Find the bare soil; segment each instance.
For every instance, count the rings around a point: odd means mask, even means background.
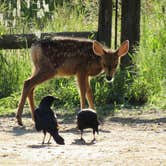
[[[86,165],[99,166],[99,165],[106,166],[114,165],[121,166],[121,165],[128,166],[140,166],[144,165],[149,166],[166,165],[166,111],[152,111],[139,115],[124,111],[114,116],[106,117],[100,127],[99,135],[96,135],[96,141],[92,142],[93,135],[91,130],[86,130],[83,135],[85,142],[80,140],[80,133],[76,127],[75,120],[64,122],[61,118],[59,121],[61,126],[60,131],[60,135],[64,137],[65,141],[65,145],[58,145],[51,139],[51,144],[41,145],[43,134],[35,130],[31,118],[24,117],[23,120],[25,127],[18,126],[14,117],[0,117],[0,166],[12,165],[21,165],[36,166],[41,165],[47,166],[58,165],[63,166],[67,165],[82,166]]]

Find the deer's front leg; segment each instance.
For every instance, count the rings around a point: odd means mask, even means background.
[[[85,80],[87,76],[83,73],[79,72],[78,74],[77,72],[77,80],[80,92],[80,99],[81,109],[85,108],[85,102],[86,88]]]
[[[90,108],[94,109],[93,95],[92,90],[90,84],[89,79],[87,76],[85,80],[86,86],[86,97],[88,101],[89,107]]]

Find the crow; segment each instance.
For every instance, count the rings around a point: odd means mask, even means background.
[[[54,113],[50,107],[51,107],[56,98],[55,98],[52,96],[45,96],[41,101],[38,108],[34,111],[34,115],[35,127],[37,131],[41,131],[42,130],[44,134],[44,137],[42,143],[43,145],[45,140],[46,134],[47,133],[51,134],[50,135],[50,139],[49,137],[48,143],[50,143],[51,136],[53,137],[57,144],[65,145],[64,140],[59,134],[58,131],[58,126],[56,114],[55,116]]]
[[[99,133],[98,132],[98,125],[100,124],[98,120],[96,112],[94,110],[87,108],[89,109],[83,109],[78,112],[77,117],[77,126],[78,128],[81,132],[81,140],[83,140],[82,136],[83,134],[83,129],[92,128],[93,130],[93,138],[94,136],[93,140],[95,140],[95,132]]]

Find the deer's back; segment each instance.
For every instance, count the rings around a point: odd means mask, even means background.
[[[40,49],[40,53],[37,55],[32,53],[32,58],[38,60],[38,63],[44,64],[45,60],[46,62],[46,66],[48,66],[48,65],[55,69],[57,75],[72,75],[82,68],[89,70],[89,68],[88,63],[92,68],[92,64],[94,61],[98,61],[99,57],[96,56],[93,51],[92,46],[93,45],[92,41],[88,40],[69,38],[55,38],[53,39],[48,39],[37,41],[33,46],[33,50],[35,47],[35,50]],[[41,58],[42,57],[39,58],[40,55],[43,57]],[[40,59],[40,62],[39,63],[39,59]]]

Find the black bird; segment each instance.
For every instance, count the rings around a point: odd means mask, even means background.
[[[56,115],[55,117],[54,113],[50,107],[51,107],[55,98],[51,96],[45,96],[41,101],[38,108],[34,111],[34,115],[35,127],[37,131],[41,131],[42,130],[44,134],[44,137],[42,143],[43,145],[45,140],[46,135],[47,131],[50,135],[50,139],[49,137],[48,143],[50,142],[51,136],[53,137],[57,144],[65,145],[64,144],[64,139],[59,135],[58,130],[58,125]]]
[[[83,109],[78,112],[77,117],[77,126],[78,128],[81,132],[81,140],[83,140],[82,136],[83,134],[83,129],[91,128],[93,129],[93,133],[94,139],[92,140],[95,140],[95,132],[99,133],[98,132],[98,125],[100,124],[98,120],[96,112],[94,110],[87,108],[89,109]]]

